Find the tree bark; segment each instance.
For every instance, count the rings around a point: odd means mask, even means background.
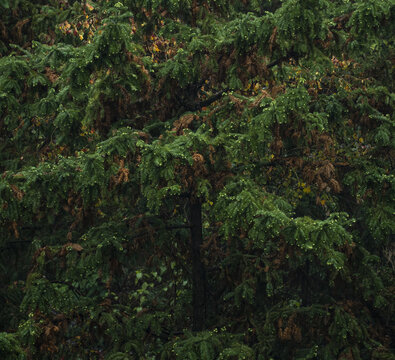
[[[192,274],[192,289],[193,321],[193,331],[200,331],[204,329],[206,316],[206,292],[207,288],[206,283],[206,272],[201,257],[201,246],[203,242],[202,229],[201,203],[199,199],[190,199],[190,213],[191,239]]]

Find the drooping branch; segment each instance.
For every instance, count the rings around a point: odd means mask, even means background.
[[[226,89],[219,91],[213,95],[206,99],[197,103],[187,105],[189,111],[196,111],[200,110],[204,107],[206,107],[210,105],[221,98],[222,97],[224,93],[228,92],[230,89],[226,88],[228,89]]]

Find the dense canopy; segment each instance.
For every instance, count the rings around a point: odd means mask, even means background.
[[[395,249],[395,133],[393,84],[395,7],[394,0],[121,0],[0,0],[0,304],[0,359],[188,359],[192,360],[237,359],[394,359]]]

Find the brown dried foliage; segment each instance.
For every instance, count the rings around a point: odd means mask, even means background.
[[[70,250],[74,250],[78,252],[80,252],[84,249],[83,248],[80,244],[68,242],[64,245],[62,247],[59,253],[59,256],[65,256],[68,252]]]
[[[266,91],[265,90],[261,90],[260,94],[257,97],[249,106],[249,108],[254,108],[258,106],[260,106],[259,105],[263,99],[267,97],[272,98],[270,94]]]
[[[24,194],[24,192],[17,187],[17,186],[13,184],[10,186],[13,193],[15,197],[19,200],[21,200],[23,198]]]
[[[119,161],[119,165],[120,167],[116,175],[111,177],[110,184],[110,188],[113,184],[117,185],[128,182],[129,180],[129,169],[125,168],[124,165],[124,159],[120,159]]]
[[[269,40],[269,50],[270,54],[272,54],[273,48],[275,44],[277,36],[277,27],[274,27],[274,28]]]
[[[172,131],[175,131],[177,135],[183,135],[184,133],[184,131],[182,130],[189,128],[189,126],[193,121],[198,119],[197,115],[193,114],[187,114],[182,116],[174,122]]]
[[[238,98],[230,94],[228,96],[231,101],[235,106],[236,113],[239,115],[241,115],[244,109],[245,103],[246,105],[246,101]]]
[[[22,29],[25,24],[26,24],[31,20],[28,18],[21,20],[16,23],[14,27],[15,32],[18,42],[22,41]]]
[[[206,168],[205,166],[205,162],[204,158],[201,154],[197,153],[194,153],[192,156],[193,160],[193,164],[192,166],[195,178],[196,177],[203,176],[207,174],[208,173]]]
[[[320,191],[332,191],[338,193],[342,190],[339,182],[335,178],[335,168],[333,164],[328,160],[324,160],[322,161],[314,161],[306,165],[303,169],[303,176],[306,182],[310,184],[314,184],[318,189]]]
[[[282,341],[286,340],[288,341],[293,340],[299,343],[300,342],[302,341],[302,337],[301,328],[295,323],[296,315],[295,313],[288,318],[286,323],[285,324],[282,318],[278,318],[278,336]]]
[[[59,77],[59,75],[53,70],[49,67],[45,67],[45,75],[49,80],[52,83],[56,82],[56,81]]]

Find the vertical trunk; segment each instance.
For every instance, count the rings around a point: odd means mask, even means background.
[[[200,331],[204,328],[206,313],[206,275],[204,266],[201,257],[201,246],[203,241],[202,234],[202,227],[201,204],[199,199],[190,199],[190,214],[191,238],[192,273],[192,287],[193,297],[192,301],[193,309],[193,331]]]
[[[311,304],[310,293],[309,274],[309,263],[307,262],[302,272],[301,273],[301,288],[302,292],[301,296],[303,304],[303,306],[310,306]]]

